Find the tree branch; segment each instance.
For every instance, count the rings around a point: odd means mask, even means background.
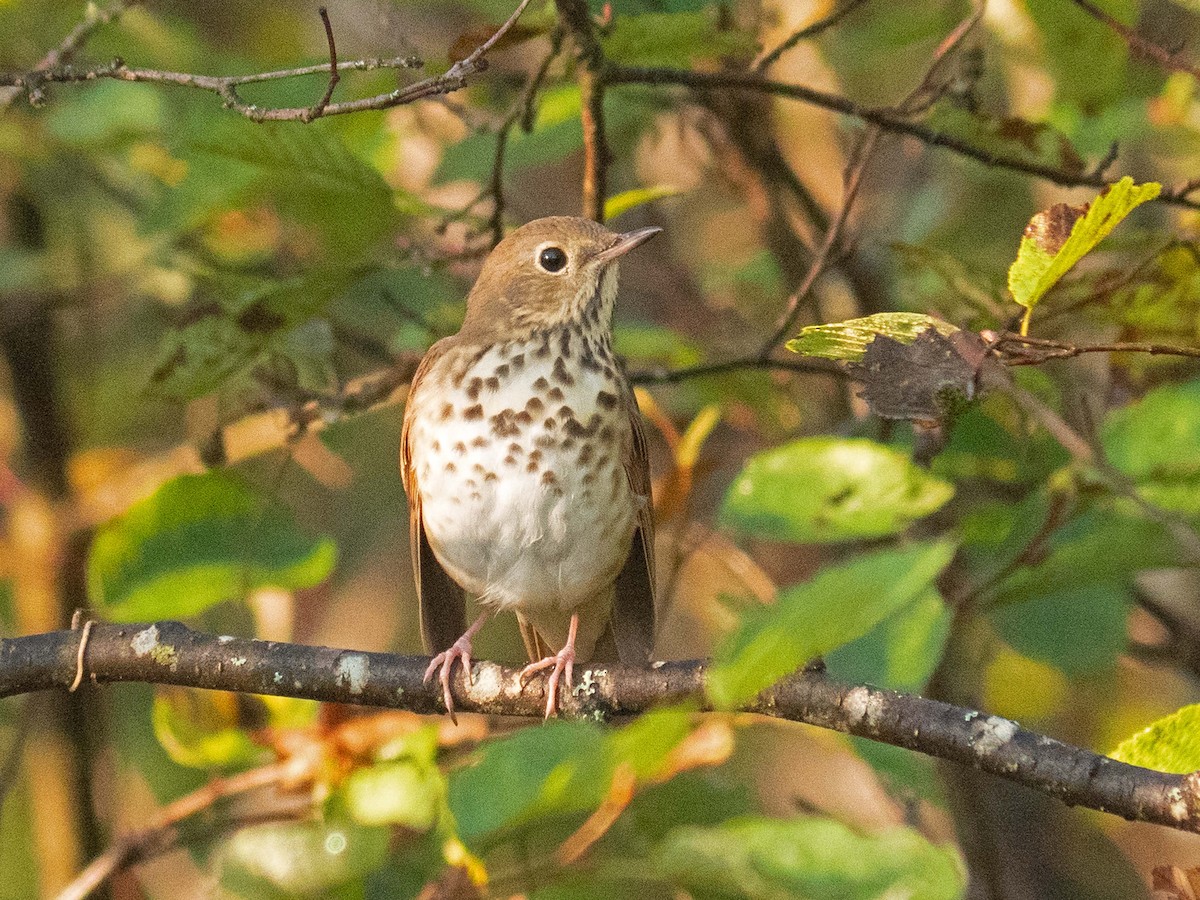
[[[331,80],[326,93],[331,96],[341,72],[420,67],[421,62],[410,57],[337,62],[330,38],[331,63],[239,76],[214,76],[146,69],[130,68],[120,58],[104,66],[80,69],[62,64],[23,73],[0,74],[0,85],[22,89],[33,104],[37,105],[43,84],[91,81],[103,78],[133,82],[168,84],[196,88],[217,94],[225,106],[253,121],[312,121],[318,118],[370,110],[383,110],[465,88],[468,78],[487,69],[485,56],[516,22],[531,0],[523,0],[508,20],[486,41],[465,58],[454,63],[446,72],[388,92],[369,97],[332,103],[325,99],[312,106],[289,108],[265,107],[246,102],[238,93],[238,88],[246,84],[280,80],[328,72]]]
[[[942,758],[1022,784],[1064,802],[1200,834],[1200,774],[1172,775],[1129,765],[1024,729],[1009,720],[922,697],[835,681],[816,672],[790,675],[743,709],[747,711],[848,733]],[[441,712],[440,685],[423,682],[427,658],[203,635],[175,621],[146,625],[95,624],[84,654],[85,669],[94,683],[132,681],[315,699],[322,701],[399,708],[429,714]],[[587,667],[561,704],[568,716],[634,715],[663,704],[704,700],[706,665],[700,661],[658,663],[648,669],[611,665]],[[0,697],[69,686],[76,677],[80,631],[61,631],[0,640]],[[543,683],[537,679],[521,689],[518,670],[476,661],[470,686],[461,670],[455,670],[451,691],[459,711],[538,718],[544,711]]]
[[[909,135],[931,146],[941,147],[989,166],[1006,169],[1043,179],[1062,186],[1105,188],[1112,183],[1096,172],[1073,172],[1003,153],[997,153],[977,146],[962,138],[942,132],[910,119],[892,109],[866,106],[843,96],[801,85],[769,80],[754,72],[698,72],[662,67],[636,67],[609,63],[604,78],[609,85],[681,86],[696,91],[727,90],[757,91],[793,99],[856,118],[892,133]],[[1200,201],[1190,196],[1200,185],[1189,182],[1175,188],[1164,188],[1157,199],[1170,204],[1200,210]]]
[[[604,115],[604,73],[606,65],[600,45],[596,37],[588,7],[584,0],[555,0],[559,18],[574,40],[578,67],[577,79],[582,101],[580,114],[583,133],[584,169],[582,188],[582,216],[603,223],[607,186],[607,170],[610,154],[605,134]]]
[[[1200,79],[1200,70],[1183,59],[1176,53],[1170,51],[1138,34],[1134,29],[1124,24],[1089,0],[1073,0],[1076,6],[1112,30],[1129,48],[1134,54],[1153,61],[1170,71],[1182,72],[1190,75],[1194,78]]]

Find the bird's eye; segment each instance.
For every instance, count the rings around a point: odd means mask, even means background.
[[[556,246],[550,246],[540,251],[537,258],[538,264],[543,270],[549,273],[558,273],[567,265],[567,255],[562,249]]]

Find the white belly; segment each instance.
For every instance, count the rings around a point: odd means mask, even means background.
[[[429,378],[409,401],[426,413],[412,424],[410,450],[420,496],[425,529],[436,557],[453,579],[486,603],[499,607],[571,609],[612,585],[628,554],[639,501],[630,488],[621,457],[631,441],[630,425],[619,403],[620,392],[611,371],[572,368],[573,385],[554,375],[554,356],[537,357],[538,343],[489,350],[464,373],[459,391],[479,380],[475,390],[446,414],[445,391]]]

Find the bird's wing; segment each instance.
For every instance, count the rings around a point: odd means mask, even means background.
[[[631,390],[627,390],[625,406],[629,412],[632,438],[625,452],[623,463],[632,490],[640,502],[629,555],[616,581],[613,605],[613,630],[621,662],[633,664],[646,664],[654,648],[656,612],[655,598],[654,527],[650,473],[646,441],[636,401]]]
[[[410,433],[415,406],[411,389],[403,421],[400,452],[401,477],[408,502],[410,517],[410,547],[419,606],[421,634],[426,652],[435,653],[450,647],[466,629],[465,595],[462,589],[445,571],[435,557],[424,528],[416,470],[411,461]],[[434,345],[423,359],[414,376],[412,385],[418,385],[435,361],[444,354],[445,348]]]

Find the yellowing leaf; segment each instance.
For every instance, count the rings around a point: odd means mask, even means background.
[[[605,220],[611,220],[639,206],[667,197],[676,196],[682,193],[679,189],[669,185],[657,185],[628,190],[608,198],[605,203],[604,216]]]
[[[786,344],[788,349],[799,354],[837,360],[858,361],[877,335],[883,335],[909,345],[923,332],[931,327],[946,337],[960,329],[949,323],[925,314],[896,312],[881,313],[840,322],[809,326],[802,329],[800,335]]]
[[[1157,181],[1135,186],[1133,179],[1127,176],[1097,196],[1095,200],[1081,208],[1058,204],[1034,216],[1025,230],[1016,259],[1009,270],[1008,287],[1017,303],[1027,310],[1022,326],[1022,334],[1026,333],[1030,314],[1037,303],[1076,263],[1092,250],[1136,207],[1158,196],[1162,187]]]

